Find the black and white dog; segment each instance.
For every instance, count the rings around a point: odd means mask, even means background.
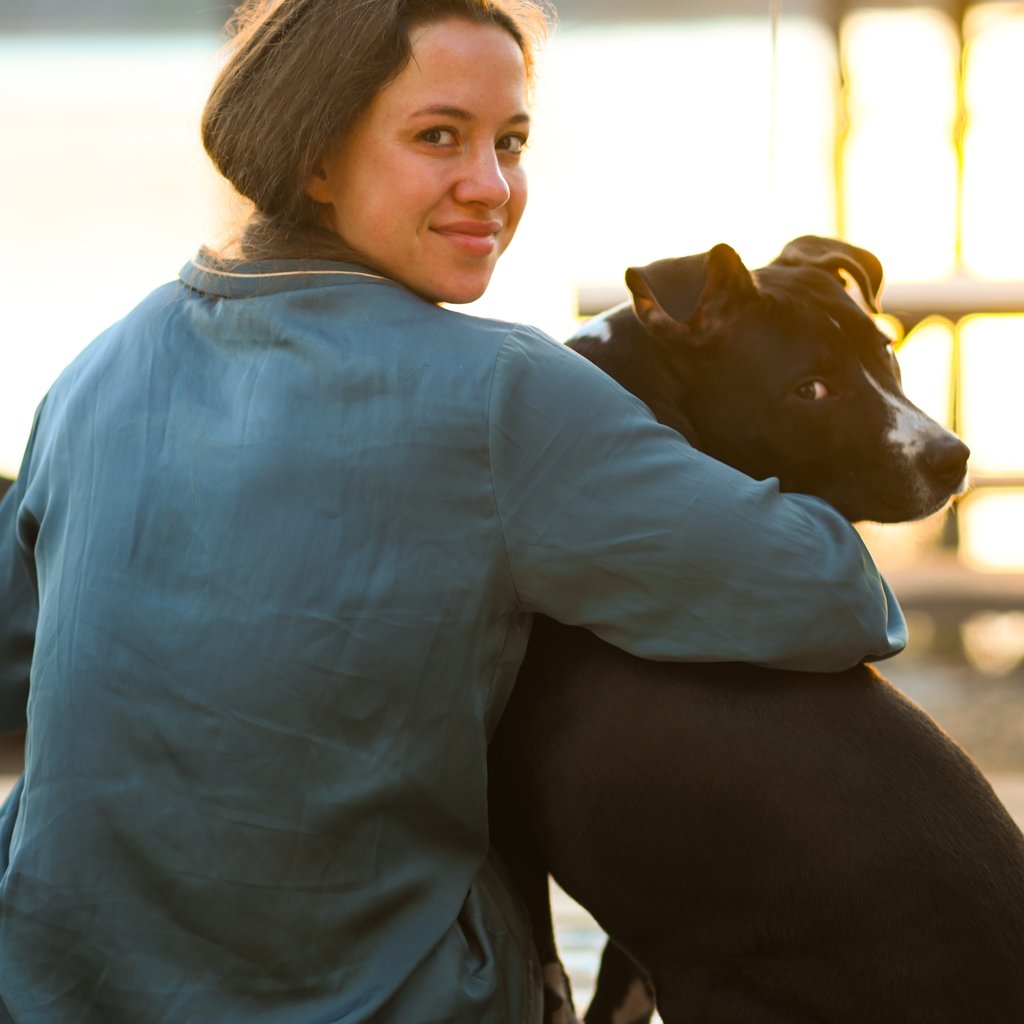
[[[540,619],[490,754],[493,837],[530,905],[549,991],[548,1023],[576,1021],[552,936],[547,874],[590,911],[611,938],[587,1024],[638,1024],[653,1013],[652,992],[665,1024],[1013,1024],[1024,1021],[1024,838],[971,761],[928,717],[866,665],[830,676],[737,665],[646,663],[607,645],[586,631]],[[819,495],[852,520],[902,521],[933,513],[963,487],[968,450],[905,398],[890,342],[843,284],[852,278],[867,306],[875,309],[883,271],[873,254],[834,240],[806,236],[789,243],[773,264],[751,273],[728,246],[626,272],[633,301],[588,324],[571,342],[705,452],[758,478],[777,477],[783,489]]]

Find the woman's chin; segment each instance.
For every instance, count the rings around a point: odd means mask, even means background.
[[[471,303],[482,297],[488,287],[492,275],[489,270],[487,273],[463,277],[423,282],[418,285],[411,282],[407,285],[419,295],[431,302],[458,305]]]

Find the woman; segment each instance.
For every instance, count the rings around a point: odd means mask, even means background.
[[[486,1022],[539,1020],[537,970],[518,905],[487,862],[485,745],[512,686],[535,611],[589,627],[633,652],[665,659],[731,659],[830,670],[900,649],[903,620],[851,528],[822,503],[756,483],[696,453],[594,367],[531,328],[464,316],[437,305],[479,297],[518,224],[527,193],[520,156],[530,128],[527,103],[539,10],[510,0],[281,0],[252,7],[204,114],[204,140],[217,166],[256,206],[232,261],[204,253],[83,352],[42,401],[16,486],[0,507],[0,729],[28,728],[26,770],[1,819],[0,993],[9,1021],[36,1022]]]

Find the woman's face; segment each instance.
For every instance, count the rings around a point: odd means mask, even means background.
[[[527,87],[524,57],[514,38],[502,28],[450,19],[422,26],[411,33],[412,57],[400,74],[380,90],[334,154],[325,158],[307,183],[307,193],[324,207],[325,223],[384,273],[431,301],[470,302],[484,293],[498,258],[510,242],[525,208],[527,189],[520,155],[528,134]]]

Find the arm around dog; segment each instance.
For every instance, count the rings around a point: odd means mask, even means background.
[[[588,628],[610,642],[640,656],[659,660],[738,661],[813,671],[838,671],[864,660],[892,656],[906,644],[905,620],[855,530],[825,502],[804,495],[780,494],[775,480],[756,481],[696,451],[676,432],[656,422],[646,407],[586,360],[538,333],[518,328],[508,337],[496,361],[490,404],[490,446],[496,501],[516,590],[524,609]]]

